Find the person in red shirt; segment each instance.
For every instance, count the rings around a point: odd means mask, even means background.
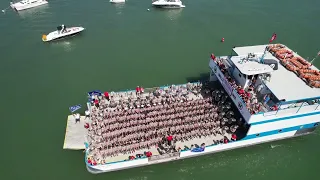
[[[95,99],[97,100],[94,100],[94,103],[96,107],[99,107],[99,100]]]
[[[271,110],[276,111],[278,110],[278,106],[276,105],[275,105],[271,107]]]
[[[89,124],[87,123],[83,126],[87,129],[89,128]]]
[[[224,144],[227,144],[228,143],[228,139],[225,138],[224,140]]]
[[[236,134],[232,134],[231,140],[234,141],[238,140],[237,139],[237,138]]]
[[[91,166],[92,162],[91,159],[88,159],[87,163],[88,161],[88,165],[89,163]]]
[[[93,166],[97,165],[97,162],[96,161],[93,161],[92,165],[95,165]]]
[[[140,86],[137,86],[136,89],[136,93],[139,94],[140,94],[141,90]]]
[[[109,93],[108,92],[104,92],[104,97],[108,100],[110,100],[109,95]]]

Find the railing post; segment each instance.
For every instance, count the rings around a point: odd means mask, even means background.
[[[275,115],[277,115],[277,114],[279,111],[282,104],[282,103],[281,101]]]
[[[306,102],[303,102],[299,108],[296,113],[298,113],[301,108],[304,104]]]

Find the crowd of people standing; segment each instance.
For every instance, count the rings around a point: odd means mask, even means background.
[[[126,154],[131,155],[139,150],[144,149],[156,148],[161,145],[166,137],[171,137],[173,141],[177,141],[184,142],[196,137],[200,137],[219,134],[223,136],[226,132],[232,134],[237,130],[238,126],[237,121],[234,117],[234,113],[231,109],[231,103],[227,101],[227,95],[221,90],[214,91],[202,83],[190,84],[177,86],[173,85],[166,88],[157,88],[145,93],[143,88],[138,86],[135,92],[118,93],[110,92],[106,92],[101,95],[92,95],[91,100],[92,105],[90,114],[91,123],[86,126],[88,129],[89,153],[94,160],[90,159],[91,162],[104,163],[107,157],[117,156],[120,154]],[[221,140],[225,143],[230,139],[226,138]],[[218,98],[218,102],[216,96],[225,97],[224,99]],[[234,133],[232,139],[236,139]],[[179,146],[175,148],[181,149]]]

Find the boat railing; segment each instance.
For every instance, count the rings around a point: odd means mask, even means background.
[[[234,88],[226,78],[222,72],[219,66],[216,62],[217,61],[212,61],[212,65],[211,69],[216,76],[219,81],[224,88],[226,92],[232,100],[243,117],[246,121],[248,121],[251,115],[251,114],[248,109],[245,102],[244,101],[237,91],[238,90]]]
[[[248,122],[249,124],[254,123],[258,123],[264,121],[273,120],[277,118],[286,117],[296,114],[300,114],[317,113],[319,110],[320,112],[320,104],[317,103],[313,104],[309,104],[305,102],[301,103],[297,104],[299,105],[293,106],[289,106],[285,108],[281,108],[281,104],[279,105],[278,110],[273,110],[266,112],[261,112],[257,114],[255,114],[250,117]]]

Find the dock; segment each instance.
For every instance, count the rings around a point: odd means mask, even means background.
[[[88,133],[86,128],[84,128],[85,123],[89,122],[89,118],[86,119],[86,117],[81,115],[80,122],[75,123],[75,119],[73,115],[69,115],[67,119],[67,123],[65,137],[63,147],[63,149],[76,150],[81,150],[85,149],[86,136],[87,134]]]

